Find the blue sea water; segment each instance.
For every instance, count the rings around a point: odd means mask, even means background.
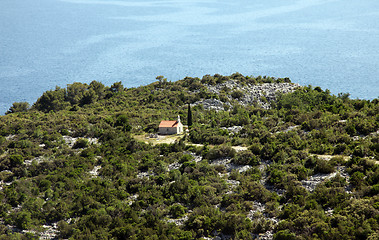
[[[196,77],[218,73],[226,75],[237,72],[247,75],[265,75],[277,77],[290,77],[292,81],[304,85],[320,86],[324,89],[330,89],[332,93],[349,92],[352,98],[372,99],[379,96],[379,1],[374,0],[202,0],[0,0],[0,114],[5,112],[16,101],[35,102],[44,91],[78,81],[83,82],[100,81],[107,85],[120,80],[127,88],[152,83],[157,75],[163,75],[173,82],[188,76]]]

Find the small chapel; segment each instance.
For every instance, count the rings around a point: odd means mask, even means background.
[[[183,133],[183,125],[180,120],[180,116],[178,114],[178,119],[175,121],[161,121],[159,125],[159,134],[162,135],[168,135],[179,134]]]

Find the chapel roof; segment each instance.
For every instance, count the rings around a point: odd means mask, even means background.
[[[178,123],[178,121],[161,121],[161,124],[160,122],[159,127],[177,127]]]

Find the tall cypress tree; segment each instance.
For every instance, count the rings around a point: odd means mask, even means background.
[[[188,108],[187,121],[188,127],[191,127],[193,122],[192,119],[192,113],[190,104],[188,104]]]

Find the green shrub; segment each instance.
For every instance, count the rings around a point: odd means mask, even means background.
[[[247,151],[241,151],[237,152],[234,158],[234,163],[241,165],[250,165],[255,166],[259,164],[260,162],[259,157],[258,157],[249,150],[245,150]]]
[[[20,229],[24,230],[29,228],[32,222],[31,215],[31,213],[27,211],[21,211],[17,213],[14,221],[16,226]]]
[[[209,151],[205,157],[210,160],[214,160],[220,158],[229,157],[233,158],[236,152],[232,147],[226,145],[222,145],[210,149]]]
[[[120,114],[122,115],[117,116],[115,124],[116,127],[121,127],[122,130],[126,132],[129,132],[132,128],[130,124],[129,125],[128,117],[124,114]]]
[[[72,148],[75,149],[86,148],[89,144],[89,143],[88,139],[83,138],[79,138],[75,143]]]
[[[24,163],[24,158],[22,156],[17,154],[18,155],[11,155],[9,158],[11,166],[14,167],[21,165]]]
[[[178,218],[182,217],[185,213],[187,209],[187,208],[183,206],[180,204],[177,203],[173,205],[170,208],[170,213],[174,218]]]
[[[296,235],[293,233],[292,233],[288,230],[282,230],[278,231],[278,232],[274,234],[273,239],[274,240],[294,240],[296,239]]]
[[[331,163],[330,161],[322,159],[317,159],[316,161],[316,165],[314,169],[314,172],[317,173],[324,173],[326,174],[334,172],[334,167]]]
[[[234,99],[239,99],[243,97],[244,96],[243,92],[239,90],[236,90],[232,92],[231,95]]]

